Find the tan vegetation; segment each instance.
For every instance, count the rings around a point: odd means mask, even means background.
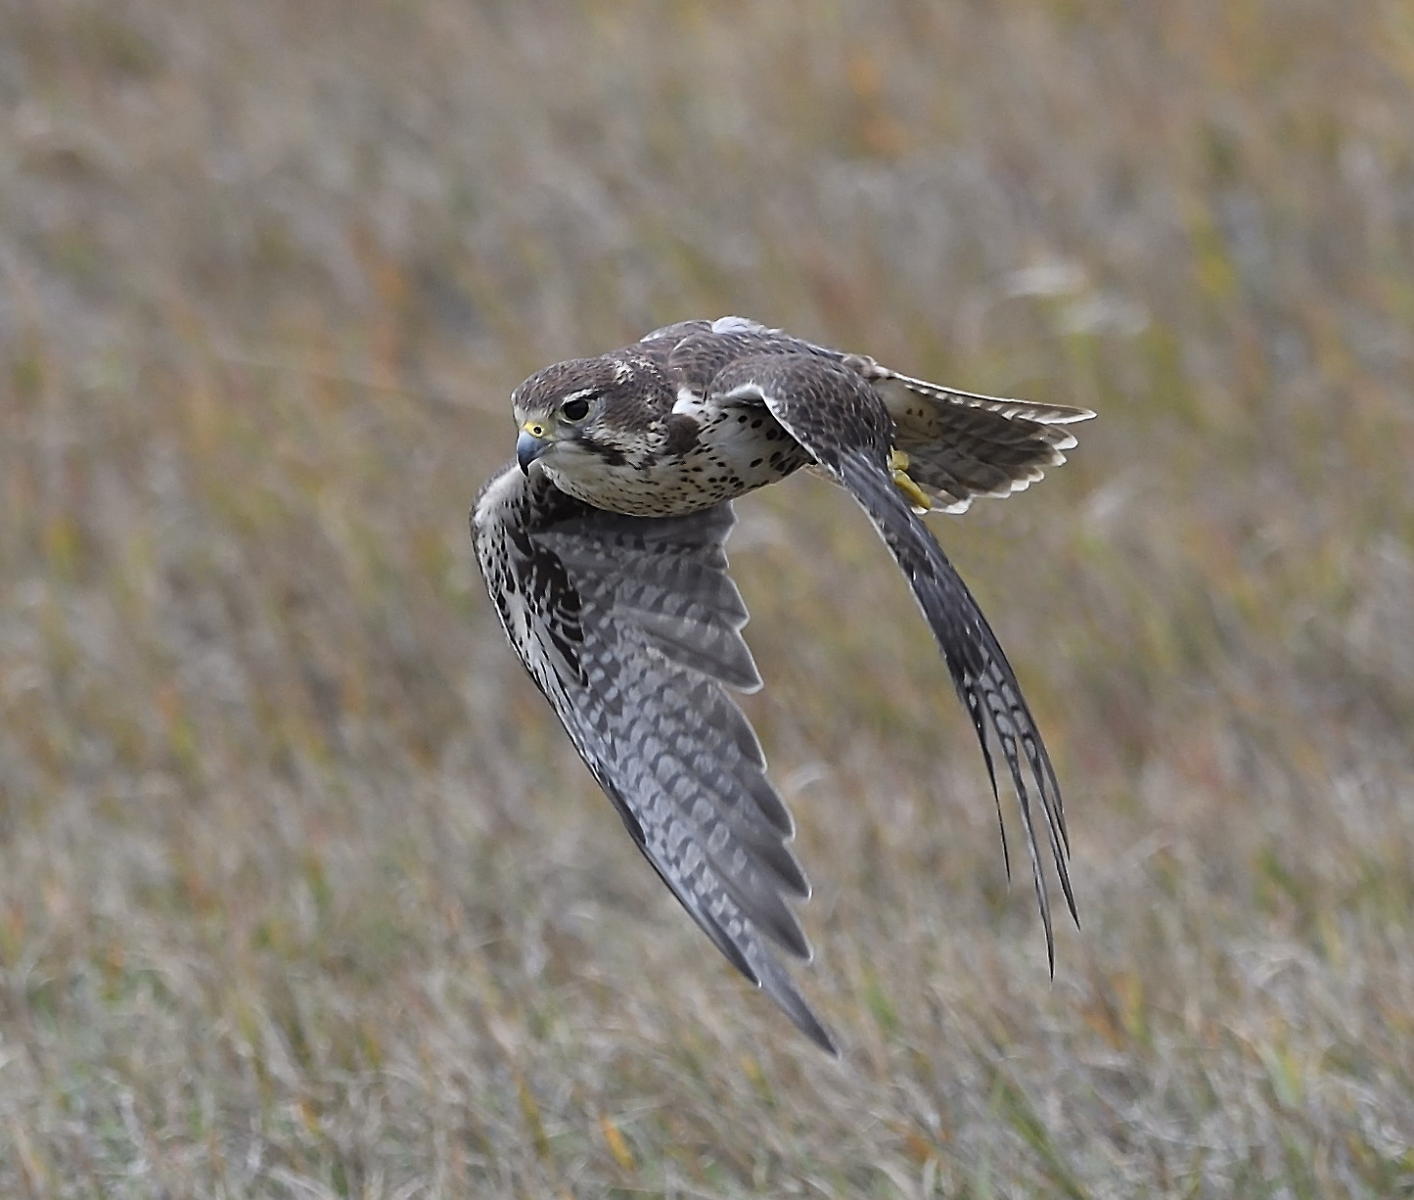
[[[0,0],[0,1194],[9,1197],[566,1197],[1391,1197],[1414,1194],[1414,17],[1395,0],[980,3],[563,3]],[[480,482],[511,453],[508,389],[545,361],[614,346],[670,319],[735,311],[870,354],[929,379],[1100,410],[1070,464],[1030,492],[935,524],[1015,660],[1066,786],[1083,931],[1060,927],[1053,984],[1025,876],[1009,891],[973,737],[900,579],[847,499],[804,477],[743,503],[733,553],[767,690],[749,700],[817,890],[804,919],[820,953],[804,987],[848,1044],[842,1066],[820,1056],[721,962],[642,862],[502,640],[471,564],[464,514]]]

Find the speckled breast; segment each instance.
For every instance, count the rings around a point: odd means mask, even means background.
[[[695,511],[778,481],[812,460],[799,445],[763,408],[753,406],[731,406],[703,411],[697,415],[700,423],[695,442],[680,452],[667,451],[646,465],[610,464],[600,460],[544,462],[547,475],[561,490],[599,508],[635,516],[662,517]]]

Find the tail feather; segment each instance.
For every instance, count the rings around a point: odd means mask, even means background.
[[[1089,409],[986,396],[958,391],[875,367],[880,376],[873,380],[895,422],[895,447],[909,457],[908,474],[943,511],[962,513],[976,496],[1004,497],[1024,489],[1043,477],[1045,469],[1066,462],[1064,451],[1077,444],[1069,425],[1095,416]]]
[[[1041,424],[1067,424],[1092,419],[1096,414],[1091,410],[1079,407],[992,396],[958,390],[890,371],[888,378],[895,381],[911,392],[952,406],[978,409],[993,412],[1006,418],[1023,417]]]

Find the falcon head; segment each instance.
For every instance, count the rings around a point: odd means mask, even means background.
[[[534,373],[512,392],[512,408],[520,430],[517,442],[517,462],[527,475],[533,462],[541,460],[558,470],[592,467],[600,461],[613,465],[645,466],[656,452],[655,432],[661,428],[661,415],[671,410],[671,393],[664,375],[650,360],[631,357],[605,356],[564,361]]]

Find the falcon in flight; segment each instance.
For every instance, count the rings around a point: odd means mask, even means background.
[[[735,498],[808,466],[841,483],[862,507],[908,580],[976,731],[1001,820],[993,753],[999,750],[1017,795],[1052,970],[1053,934],[1041,843],[1045,843],[1073,918],[1061,794],[1048,753],[1002,648],[967,588],[919,516],[928,510],[962,513],[976,495],[1004,496],[1027,487],[1076,443],[1067,426],[1093,416],[1089,410],[970,394],[897,373],[870,358],[820,346],[740,317],[666,325],[621,350],[551,365],[527,378],[510,396],[519,431],[515,458],[481,490],[470,519],[476,555],[506,635],[645,857],[718,949],[823,1049],[837,1054],[833,1039],[794,986],[776,951],[808,960],[812,953],[789,902],[809,897],[809,884],[790,847],[793,820],[766,776],[760,743],[727,690],[754,691],[762,683],[741,631],[748,617],[723,553]]]

